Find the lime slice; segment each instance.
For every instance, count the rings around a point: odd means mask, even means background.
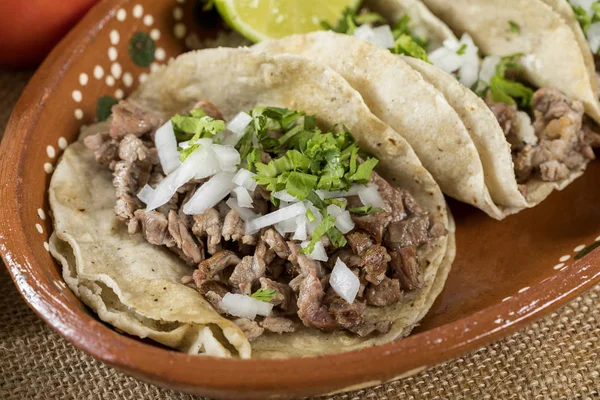
[[[340,19],[345,8],[358,6],[361,0],[214,0],[217,9],[228,25],[235,29],[246,38],[255,42],[267,39],[280,38],[288,35],[306,33],[322,29],[320,21],[325,21],[333,25]]]

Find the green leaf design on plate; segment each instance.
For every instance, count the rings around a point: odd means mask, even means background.
[[[155,48],[155,44],[151,37],[147,33],[137,31],[132,37],[129,42],[129,53],[132,59],[135,64],[141,67],[149,67],[154,60]]]
[[[110,96],[101,96],[97,101],[96,109],[97,117],[98,121],[105,121],[111,115],[112,111],[112,106],[116,105],[117,101],[114,97]]]

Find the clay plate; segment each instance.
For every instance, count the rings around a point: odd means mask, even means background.
[[[414,334],[400,341],[351,353],[292,360],[236,360],[184,355],[120,334],[98,321],[64,285],[56,263],[46,249],[51,224],[46,193],[52,170],[62,150],[75,139],[81,125],[94,122],[98,97],[107,95],[119,98],[128,94],[154,67],[141,67],[133,63],[128,50],[130,39],[136,31],[145,32],[155,44],[154,64],[163,62],[185,50],[187,45],[196,45],[210,34],[198,27],[192,2],[170,1],[110,0],[99,3],[60,44],[37,71],[16,106],[0,149],[0,250],[14,280],[25,300],[47,323],[73,344],[102,361],[140,379],[193,394],[215,397],[255,399],[308,396],[372,385],[410,374],[468,352],[510,333],[559,306],[600,280],[600,251],[596,250],[575,262],[574,258],[583,248],[600,240],[600,162],[592,163],[585,175],[562,192],[555,193],[539,206],[499,222],[490,219],[477,210],[454,202],[450,204],[456,218],[458,254],[444,291]]]

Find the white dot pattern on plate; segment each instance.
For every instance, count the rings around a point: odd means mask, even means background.
[[[51,163],[47,162],[45,163],[44,164],[44,168],[45,172],[49,174],[52,173],[53,169],[53,165]]]
[[[106,77],[106,79],[105,83],[110,87],[114,86],[115,82],[115,78],[114,77],[109,75],[109,76]]]
[[[150,37],[155,41],[159,40],[160,38],[160,31],[158,29],[154,28],[155,29],[152,29],[150,33]]]
[[[157,48],[155,52],[155,58],[160,61],[162,61],[165,59],[166,55],[166,53],[164,49],[162,48]]]
[[[555,270],[558,270],[562,268],[565,264],[564,263],[560,263],[556,265],[552,268]]]
[[[122,68],[120,64],[121,63],[116,62],[111,65],[111,72],[112,76],[116,79],[119,79],[121,76],[122,72]]]
[[[44,241],[43,244],[45,250],[48,251],[49,251],[49,246],[48,242]]]
[[[104,75],[104,70],[101,66],[97,65],[94,67],[93,74],[96,79],[101,79]]]
[[[159,65],[156,63],[152,63],[150,66],[150,71],[153,72],[154,72],[159,69]]]
[[[108,56],[111,61],[116,61],[118,57],[118,52],[116,48],[111,46],[108,50]]]
[[[124,97],[124,93],[122,89],[117,89],[115,92],[115,98],[119,100],[123,98]]]
[[[130,72],[125,72],[123,75],[122,80],[126,87],[131,87],[133,83],[133,77]]]
[[[81,91],[77,90],[74,90],[72,93],[72,97],[75,102],[81,102],[82,100],[82,95]]]
[[[38,223],[36,223],[35,226],[38,232],[41,234],[44,232],[43,229],[43,227]]]
[[[173,32],[176,38],[178,39],[182,39],[185,35],[187,30],[186,26],[182,23],[176,23],[173,28]]]
[[[140,83],[144,83],[147,79],[148,78],[148,74],[144,73],[141,73],[138,78],[138,79]]]
[[[561,262],[565,262],[571,258],[571,256],[569,255],[562,255],[564,256],[560,257],[559,261]]]
[[[526,287],[519,289],[518,293],[522,293],[528,290],[530,287]]]
[[[67,140],[63,137],[59,137],[58,142],[58,146],[59,148],[64,150],[67,146],[68,144]]]
[[[143,9],[142,5],[138,4],[136,5],[135,5],[133,9],[132,14],[135,18],[140,18],[143,14]]]
[[[122,21],[123,21],[126,19],[127,13],[125,9],[119,9],[116,15],[117,20]]]
[[[44,210],[40,208],[38,208],[37,212],[40,219],[45,220],[46,218],[46,216]]]
[[[53,146],[49,145],[48,145],[46,149],[46,152],[49,158],[54,158],[56,155],[56,151]]]
[[[77,109],[74,111],[74,115],[77,120],[81,120],[83,118],[84,114],[82,110],[81,109]]]
[[[512,298],[512,296],[509,296],[503,299],[502,298],[502,302],[504,302]]]
[[[116,30],[112,30],[109,35],[110,41],[113,45],[117,45],[119,43],[120,39],[120,35],[118,31]]]
[[[146,15],[145,17],[144,15],[143,21],[144,25],[149,26],[151,26],[154,22],[153,16],[151,15]]]
[[[578,253],[579,252],[581,251],[586,247],[585,244],[582,244],[575,247],[573,251]]]
[[[183,17],[183,9],[180,7],[174,7],[173,10],[173,18],[178,21],[182,19]]]
[[[83,86],[85,86],[88,82],[89,78],[87,74],[83,73],[82,72],[79,76],[79,83]]]
[[[597,242],[600,241],[600,236],[599,236],[595,238],[596,243]]]

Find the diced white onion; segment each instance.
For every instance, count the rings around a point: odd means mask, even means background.
[[[243,168],[238,170],[233,179],[233,183],[242,187],[250,191],[254,191],[258,183],[252,178],[257,175],[248,170]]]
[[[446,42],[444,40],[444,46],[440,47],[429,54],[428,57],[431,63],[437,67],[448,73],[452,73],[458,70],[462,64],[462,60],[460,55],[456,53],[456,50],[452,50],[445,46]]]
[[[154,194],[154,189],[150,186],[147,184],[138,192],[137,196],[140,200],[146,204],[148,203]]]
[[[288,219],[275,224],[275,227],[279,233],[283,236],[288,233],[295,232],[296,230],[296,219],[294,218],[292,219]]]
[[[484,82],[489,86],[489,84],[492,78],[496,73],[497,66],[501,60],[501,57],[491,55],[493,56],[488,56],[484,58],[481,65],[481,69],[479,75],[479,79]]]
[[[332,271],[329,282],[334,291],[347,302],[352,304],[358,292],[360,285],[359,279],[346,265],[343,261],[338,258]]]
[[[535,133],[534,127],[528,114],[522,111],[517,111],[517,119],[516,134],[517,138],[527,144],[534,146],[538,143],[538,138]]]
[[[182,149],[186,149],[190,147],[190,141],[183,141],[185,142],[180,142],[178,146]]]
[[[225,203],[232,209],[236,210],[242,219],[246,222],[257,217],[258,216],[260,216],[250,209],[246,208],[240,206],[235,198],[231,197]]]
[[[204,166],[203,161],[206,150],[205,146],[201,146],[190,154],[186,160],[182,164],[182,165],[170,174],[157,185],[152,196],[148,199],[147,208],[145,208],[149,211],[153,210],[167,203],[178,189],[178,188],[182,186],[197,175],[198,167]]]
[[[314,217],[314,219],[311,223],[307,216],[307,218],[308,222],[307,227],[308,232],[313,232],[319,225],[322,221],[322,216],[320,212],[313,204],[308,201],[304,202],[306,209],[310,210]]]
[[[344,211],[340,216],[336,217],[335,226],[338,230],[339,229],[342,234],[345,234],[351,231],[355,226],[355,224],[351,217],[350,213],[348,211]]]
[[[215,206],[230,193],[234,186],[232,182],[233,174],[226,172],[219,172],[198,188],[190,200],[184,205],[183,210],[184,213],[190,215],[198,215]]]
[[[463,61],[462,65],[459,70],[458,75],[459,81],[468,88],[470,88],[478,81],[479,61],[478,49],[469,34],[465,33],[460,40],[462,44],[466,45],[465,51],[462,55]]]
[[[327,261],[328,257],[325,249],[323,244],[320,240],[316,242],[312,253],[311,253],[306,257],[319,261]],[[305,248],[309,245],[310,241],[305,241],[301,243],[301,248]]]
[[[205,138],[200,140],[196,143],[200,144],[199,148],[192,153],[185,162],[187,162],[194,156],[193,160],[194,160],[196,171],[194,178],[199,179],[203,179],[211,176],[220,171],[219,163],[214,152],[211,139]]]
[[[590,25],[587,32],[587,35],[589,46],[593,53],[597,55],[600,44],[600,22],[595,22]]]
[[[289,194],[286,190],[281,190],[283,191],[273,192],[273,194],[272,194],[274,198],[287,202],[298,202],[299,200],[295,197]]]
[[[155,136],[155,143],[162,168],[165,174],[169,174],[175,170],[182,164],[179,157],[179,153],[177,149],[177,141],[171,121],[170,120],[159,128],[157,130]]]
[[[443,43],[443,46],[435,50],[428,55],[430,61],[439,68],[448,73],[457,73],[458,80],[465,86],[470,87],[477,82],[478,77],[479,65],[478,47],[474,43],[470,35],[465,32],[459,42],[453,38],[446,39]],[[461,54],[456,53],[462,49]]]
[[[238,186],[233,189],[233,192],[236,197],[238,203],[241,207],[248,208],[252,208],[253,206],[253,200],[249,193],[245,188]]]
[[[305,214],[302,214],[296,217],[296,229],[294,233],[293,239],[296,240],[302,240],[302,241],[307,239],[307,228],[306,230],[308,220]]]
[[[212,148],[215,153],[221,170],[227,172],[236,172],[237,168],[241,161],[240,158],[240,153],[232,146],[228,146],[213,144]]]
[[[360,189],[358,195],[363,205],[381,208],[385,205],[379,193],[377,185],[373,183],[369,183],[366,188]]]
[[[364,24],[355,29],[354,36],[360,39],[386,49],[394,47],[394,39],[392,31],[389,25],[384,25],[374,28],[373,28],[368,24]]]
[[[238,294],[226,293],[219,305],[231,315],[242,318],[247,318],[253,320],[257,315],[268,316],[271,312],[273,305],[269,303],[254,299],[249,296]]]
[[[358,194],[359,190],[364,188],[367,186],[360,184],[356,184],[351,186],[351,188],[347,191],[336,191],[316,190],[317,195],[323,200],[328,199],[354,196]]]
[[[227,123],[226,128],[229,132],[224,135],[222,143],[226,145],[230,145],[235,146],[243,136],[247,127],[253,119],[251,116],[244,112],[239,112],[233,119]]]
[[[287,207],[281,208],[273,212],[249,221],[246,224],[246,233],[251,234],[259,230],[264,227],[270,226],[285,220],[294,218],[306,212],[305,206],[302,202],[298,202]]]

